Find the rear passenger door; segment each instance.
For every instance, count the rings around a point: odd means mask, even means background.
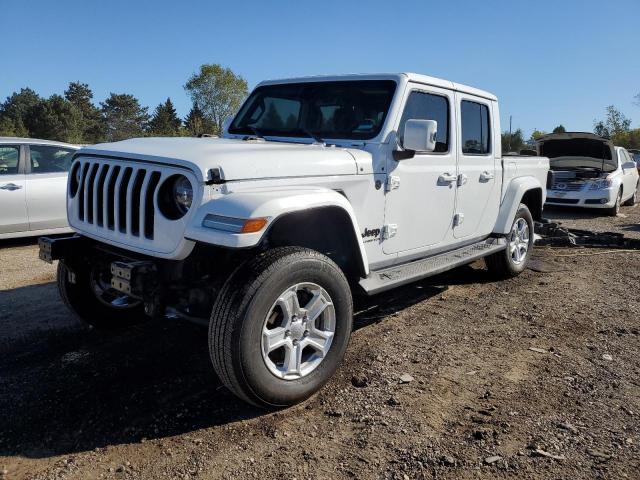
[[[29,148],[29,164],[26,179],[26,201],[28,212],[30,230],[38,230],[60,228],[68,226],[66,210],[66,189],[68,173],[72,156],[75,150],[53,145],[37,145],[31,144]]]
[[[0,234],[7,233],[14,233],[28,230],[28,220],[25,199],[25,191],[24,152],[19,145],[14,145],[0,144]]]
[[[493,141],[494,136],[492,131],[493,101],[457,92],[456,99],[458,126],[458,181],[453,232],[456,239],[466,238],[473,239],[488,235],[493,229],[499,208],[500,182],[497,177],[500,171],[497,167],[497,160],[494,154],[496,150]]]

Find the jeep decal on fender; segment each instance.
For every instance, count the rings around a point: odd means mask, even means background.
[[[379,238],[381,233],[381,229],[378,228],[370,229],[366,227],[364,231],[361,235],[365,243],[373,241],[378,238]]]

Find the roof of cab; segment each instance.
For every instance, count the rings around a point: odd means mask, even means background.
[[[420,74],[407,72],[403,73],[363,74],[329,75],[311,76],[292,78],[268,80],[262,82],[257,86],[287,83],[319,82],[326,81],[374,80],[393,80],[399,83],[406,81],[439,87],[473,95],[490,100],[497,101],[497,97],[491,93],[472,87],[438,78]]]
[[[4,137],[0,136],[0,144],[36,144],[49,145],[62,146],[74,148],[80,148],[79,146],[63,142],[50,140],[30,138],[18,137]]]

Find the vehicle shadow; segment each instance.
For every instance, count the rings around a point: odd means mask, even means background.
[[[0,456],[20,456],[40,458],[91,450],[112,445],[141,442],[145,439],[159,439],[264,415],[266,411],[246,405],[224,388],[211,367],[208,351],[206,329],[186,322],[166,319],[150,321],[124,331],[107,333],[85,327],[73,320],[55,294],[55,286],[51,283],[5,291],[0,296],[0,312],[7,311],[9,306],[28,301],[35,305],[33,309],[2,318],[13,325],[9,341],[0,343],[0,410],[4,419],[0,436]],[[355,328],[362,328],[381,321],[393,313],[430,298],[446,289],[445,284],[460,284],[490,280],[485,271],[469,266],[370,298],[358,298]],[[29,325],[30,319],[39,315],[52,319],[44,324]]]

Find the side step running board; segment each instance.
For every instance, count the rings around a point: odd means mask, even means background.
[[[358,283],[370,295],[441,273],[455,267],[463,265],[483,257],[505,249],[507,245],[505,238],[493,238],[470,245],[451,251],[435,255],[422,259],[372,272]]]

